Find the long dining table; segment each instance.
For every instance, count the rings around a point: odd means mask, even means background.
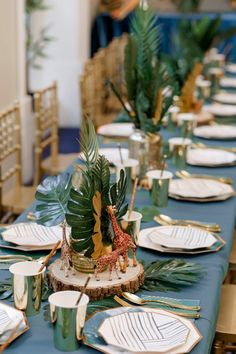
[[[225,240],[226,244],[220,251],[213,253],[207,253],[199,255],[179,256],[181,255],[164,254],[146,249],[139,248],[137,254],[138,258],[147,264],[153,261],[174,258],[183,258],[190,262],[201,264],[204,269],[204,273],[200,280],[195,284],[191,286],[183,288],[178,292],[149,292],[149,294],[186,299],[196,299],[200,300],[201,311],[200,312],[201,318],[194,321],[203,338],[190,353],[195,354],[205,354],[210,353],[215,331],[218,312],[220,303],[221,287],[228,268],[228,260],[232,245],[234,233],[236,210],[236,197],[224,201],[203,203],[180,201],[169,199],[167,208],[159,208],[159,211],[174,218],[190,219],[208,222],[216,222],[220,224],[222,228],[221,236]],[[38,315],[28,318],[30,329],[16,340],[6,349],[6,353],[13,354],[40,354],[45,353],[56,354],[60,352],[54,347],[53,340],[53,331],[49,322],[44,319],[44,303],[42,303],[41,311]],[[228,176],[232,178],[234,182],[234,186],[236,189],[236,166],[215,168],[187,166],[187,170],[191,173],[200,173],[209,174],[217,176]],[[136,197],[135,206],[140,207],[151,205],[151,199],[148,191],[144,190],[138,190]],[[28,211],[34,211],[36,202],[34,202],[15,222],[26,222]],[[209,144],[221,145],[225,147],[230,147],[235,146],[235,141],[227,141],[221,142],[212,140],[207,142]],[[98,353],[94,349],[81,345],[80,353]],[[161,133],[165,140],[172,136],[177,136],[176,131],[170,132],[163,130]],[[10,277],[10,273],[5,270],[0,270],[0,281]],[[152,227],[157,225],[154,221],[141,224],[142,228]],[[175,170],[170,159],[168,161],[168,169],[174,172]],[[0,249],[0,254],[10,254],[10,250]],[[68,169],[69,172],[73,172],[73,163]],[[206,140],[199,139],[194,140],[206,143]]]

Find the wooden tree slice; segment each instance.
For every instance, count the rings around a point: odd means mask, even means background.
[[[120,295],[124,291],[132,292],[136,292],[143,283],[144,281],[144,270],[142,264],[138,263],[136,267],[131,266],[127,267],[127,270],[125,274],[119,272],[120,279],[117,278],[115,272],[113,272],[111,281],[109,281],[109,274],[108,270],[105,271],[99,274],[101,280],[97,281],[95,278],[95,275],[93,275],[86,290],[86,294],[90,297],[90,300],[98,300],[108,296],[115,295]],[[69,276],[66,278],[64,271],[60,269],[62,260],[58,259],[50,265],[48,269],[47,279],[49,285],[53,290],[54,292],[64,290],[74,290],[79,291],[82,289],[85,282],[87,278],[88,274],[76,271],[74,275],[71,269],[69,272]],[[130,265],[132,262],[130,259]]]

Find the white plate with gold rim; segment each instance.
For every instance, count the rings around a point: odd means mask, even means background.
[[[97,130],[97,134],[105,137],[122,138],[127,138],[133,133],[134,129],[134,125],[131,123],[110,123],[112,124],[108,124],[100,126]]]
[[[214,235],[209,232],[196,227],[174,226],[160,226],[150,231],[148,235],[149,239],[155,244],[160,245],[163,247],[186,250],[193,250],[197,249],[208,248],[214,245],[217,241]]]
[[[223,88],[236,88],[236,78],[232,77],[225,77],[221,79],[220,82],[220,86]]]
[[[12,331],[19,325],[18,329],[13,337],[10,342],[11,342],[19,336],[29,329],[28,323],[26,318],[23,312],[16,309],[1,302],[0,305],[0,345],[8,341]]]
[[[128,351],[113,345],[107,344],[99,337],[97,332],[100,327],[106,318],[109,318],[126,313],[140,312],[153,313],[163,315],[167,315],[171,317],[171,320],[175,319],[179,321],[186,327],[189,329],[189,333],[185,342],[183,345],[178,346],[174,349],[165,353],[171,354],[175,354],[190,353],[191,351],[202,338],[202,336],[197,328],[193,322],[187,319],[160,309],[145,308],[135,307],[130,308],[126,307],[120,307],[115,309],[111,309],[95,313],[85,324],[84,328],[84,332],[83,342],[87,345],[100,351],[107,354],[120,354],[118,353],[129,354],[134,353],[134,351]],[[156,350],[156,353],[162,353],[160,352]]]
[[[111,164],[119,164],[121,161],[120,154],[118,146],[117,148],[100,148],[99,150],[99,154],[105,156],[106,158],[110,163]],[[129,157],[129,150],[125,148],[121,148],[121,152],[123,160],[127,160]],[[80,159],[81,157],[83,160],[84,156],[82,152],[80,155]]]
[[[235,105],[215,103],[203,107],[203,110],[211,113],[215,116],[220,117],[229,117],[236,116],[236,105]]]
[[[208,139],[228,140],[232,139],[236,139],[236,126],[214,124],[216,125],[206,125],[195,128],[193,132],[195,136]]]
[[[199,198],[197,199],[205,198],[218,197],[226,195],[234,192],[233,186],[214,180],[207,179],[201,178],[189,178],[187,179],[174,179],[170,181],[169,188],[169,194],[179,196],[185,198]]]
[[[106,318],[100,326],[98,332],[108,344],[122,349],[139,353],[166,353],[172,351],[180,346],[184,345],[186,343],[190,330],[182,321],[180,318],[173,317],[167,312],[161,312],[157,313],[153,311],[146,312],[137,310],[124,313]]]
[[[14,224],[9,227],[6,227],[4,231],[2,231],[1,235],[4,241],[10,242],[20,246],[37,248],[41,247],[44,248],[48,247],[52,248],[58,241],[62,239],[62,228],[58,225],[59,226],[46,227],[42,225],[37,225],[39,224],[28,222],[30,223],[22,223]],[[69,233],[70,228],[67,228],[67,233]]]
[[[225,244],[225,241],[217,234],[213,234],[216,239],[216,243],[214,243],[211,247],[207,248],[187,249],[182,249],[163,247],[160,245],[152,241],[149,236],[151,232],[155,232],[156,228],[158,228],[158,226],[150,228],[142,229],[139,234],[137,243],[139,247],[141,247],[153,250],[158,252],[172,254],[185,254],[189,255],[202,254],[207,253],[216,252],[223,248]],[[190,226],[184,226],[183,227],[187,228]]]
[[[218,149],[211,149],[206,148],[206,149],[197,148],[195,149],[189,149],[187,153],[187,163],[191,165],[201,166],[214,167],[232,165],[236,164],[236,154],[234,153]]]
[[[227,72],[234,74],[236,74],[236,64],[234,63],[231,63],[227,64],[225,68]]]
[[[219,92],[219,93],[213,96],[213,100],[220,103],[225,104],[235,105],[236,103],[236,95],[235,93],[223,92]]]

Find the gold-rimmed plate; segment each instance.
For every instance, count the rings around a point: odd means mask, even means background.
[[[162,253],[181,254],[186,254],[190,255],[207,253],[216,252],[223,248],[225,244],[225,242],[218,234],[212,233],[216,239],[216,241],[211,247],[207,248],[203,248],[192,250],[172,249],[164,247],[153,242],[151,240],[149,237],[150,232],[154,231],[154,230],[159,227],[152,227],[154,228],[149,228],[141,230],[138,237],[138,243],[137,241],[138,246],[149,249],[157,251]],[[186,228],[188,227],[190,226],[186,226]]]

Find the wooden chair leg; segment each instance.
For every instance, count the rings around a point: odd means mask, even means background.
[[[224,354],[224,343],[222,341],[216,340],[215,340],[212,347],[212,354]]]
[[[230,284],[231,282],[231,272],[229,269],[224,280],[224,284]]]

